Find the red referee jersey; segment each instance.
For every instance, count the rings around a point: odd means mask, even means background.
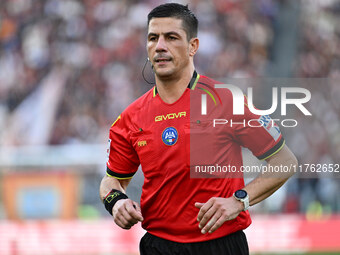
[[[107,164],[107,174],[118,179],[131,179],[140,164],[145,177],[141,199],[141,207],[144,220],[141,226],[153,235],[169,240],[183,243],[204,241],[218,238],[248,227],[251,221],[248,211],[242,212],[236,219],[226,222],[212,234],[201,234],[197,220],[199,209],[194,206],[195,202],[205,202],[212,197],[230,197],[236,190],[244,187],[243,178],[190,178],[190,167],[198,161],[192,153],[198,147],[212,148],[210,144],[196,142],[211,132],[217,132],[212,141],[218,143],[214,148],[219,150],[209,154],[209,162],[234,166],[239,169],[242,165],[241,146],[248,148],[260,159],[264,159],[280,150],[284,144],[284,140],[276,125],[265,125],[255,128],[247,125],[247,120],[257,120],[270,117],[253,115],[245,105],[245,114],[236,118],[232,113],[232,97],[231,92],[225,89],[221,92],[217,92],[214,87],[218,82],[195,72],[187,88],[181,97],[175,102],[171,104],[165,103],[159,96],[155,87],[131,104],[118,118],[113,124],[110,130],[109,149],[109,158]],[[207,117],[229,119],[240,122],[241,118],[246,120],[246,125],[221,126],[214,130]],[[205,117],[200,115],[201,105],[194,106],[192,98],[193,92],[200,96],[203,92],[208,94],[208,113]]]

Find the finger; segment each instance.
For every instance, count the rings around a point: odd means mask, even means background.
[[[138,221],[138,220],[131,216],[131,214],[125,209],[121,214],[121,215],[129,224],[133,225],[137,223]]]
[[[114,220],[114,221],[119,227],[123,228],[124,226],[120,220],[116,217]]]
[[[212,206],[203,216],[199,224],[199,228],[201,229],[205,227],[208,222],[215,214],[217,210],[218,209],[214,206]]]
[[[198,214],[197,221],[201,221],[201,220],[206,212],[208,211],[213,204],[213,202],[210,198],[200,209],[200,210]]]
[[[142,217],[142,216],[137,210],[134,205],[132,200],[128,200],[124,205],[124,209],[122,212],[123,217],[130,223],[133,225],[137,223]]]
[[[134,201],[131,202],[133,202],[133,206],[137,211],[141,213],[141,209],[138,203]]]
[[[222,224],[227,220],[222,217],[220,217],[210,229],[209,231],[208,229],[209,233],[212,233],[220,227],[222,226]]]
[[[129,225],[124,224],[120,219],[119,217],[116,217],[114,220],[116,224],[120,227],[124,229],[129,229],[132,227],[129,227]]]
[[[136,224],[138,221],[138,217],[139,219],[141,215],[139,215],[137,210],[135,209],[133,204],[132,201],[130,203],[126,203],[125,206],[125,211],[123,212],[123,216],[130,222],[134,224]]]
[[[207,233],[208,232],[210,233],[211,228],[214,226],[221,216],[221,213],[218,212],[217,211],[204,227],[201,232],[203,234]]]
[[[200,208],[204,205],[204,203],[196,202],[195,205],[195,207]]]
[[[138,203],[134,201],[132,201],[134,210],[134,218],[138,220],[139,221],[143,221],[144,219],[141,212],[141,209]]]
[[[118,214],[120,215],[117,215],[117,219],[122,223],[123,227],[123,228],[127,228],[132,226],[133,225],[131,221],[130,223],[125,217],[127,217],[122,214]]]

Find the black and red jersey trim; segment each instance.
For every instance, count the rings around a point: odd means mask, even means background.
[[[270,157],[280,151],[283,147],[285,143],[285,141],[283,137],[281,137],[280,141],[273,147],[263,154],[259,156],[256,157],[260,160],[264,160]]]
[[[135,172],[127,174],[125,174],[117,173],[113,171],[108,167],[107,166],[107,170],[106,172],[109,176],[119,179],[128,179],[132,178],[135,173]]]

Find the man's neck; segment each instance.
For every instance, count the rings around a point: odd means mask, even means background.
[[[156,76],[156,84],[158,93],[162,100],[166,103],[171,104],[177,101],[182,95],[185,91],[193,75],[194,71],[194,66],[191,67],[193,68],[188,68],[187,70],[183,70],[181,75],[178,77],[174,77],[171,79],[162,79]]]

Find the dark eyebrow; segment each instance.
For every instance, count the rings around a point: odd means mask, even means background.
[[[158,36],[158,34],[154,33],[149,33],[147,37],[150,38],[152,36]]]
[[[174,35],[180,37],[182,36],[178,33],[174,31],[168,31],[170,32],[166,32],[165,35],[165,36]],[[153,36],[154,36],[158,37],[159,35],[159,34],[151,32],[150,32],[147,37],[149,38]]]
[[[170,32],[165,33],[166,36],[173,35],[180,37],[181,37],[180,34],[174,31],[170,31]]]

